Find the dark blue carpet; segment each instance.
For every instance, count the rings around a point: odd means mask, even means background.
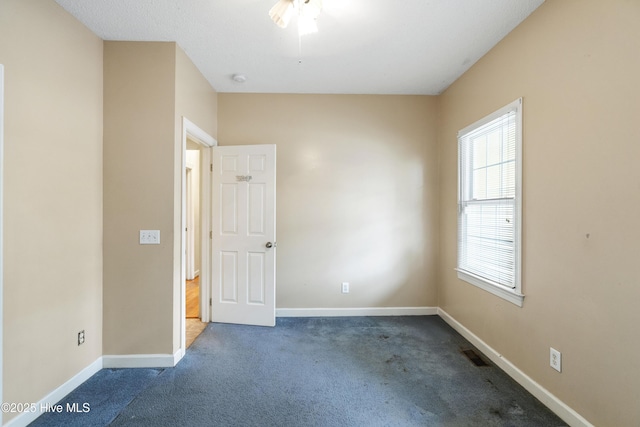
[[[437,316],[419,317],[301,318],[279,318],[275,328],[217,324],[210,324],[175,368],[162,370],[103,370],[64,400],[93,402],[90,413],[70,417],[48,414],[35,425],[130,426],[454,426],[561,426],[566,425],[525,390],[485,358],[488,366],[478,367],[462,352],[474,348]],[[120,390],[138,395],[134,398],[114,399]],[[137,379],[130,376],[139,371],[143,378]]]
[[[162,369],[102,369],[80,386],[69,394],[60,403],[64,408],[61,413],[46,412],[29,425],[33,427],[58,426],[80,427],[89,426],[108,426],[128,404],[157,377]],[[67,411],[68,405],[72,407],[75,412]]]

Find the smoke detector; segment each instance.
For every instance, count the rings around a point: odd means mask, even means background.
[[[241,74],[234,74],[232,77],[233,82],[242,83],[246,82],[247,78],[245,75]]]

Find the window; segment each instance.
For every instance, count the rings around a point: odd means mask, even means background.
[[[520,264],[521,242],[521,200],[522,106],[522,99],[519,99],[462,130],[458,134],[459,187],[458,200],[458,251],[457,270],[459,278],[520,306],[524,297],[521,293]]]

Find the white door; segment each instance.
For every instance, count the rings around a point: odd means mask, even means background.
[[[276,216],[275,201],[276,145],[255,145],[213,147],[212,203],[212,321],[218,322],[270,326],[275,326],[275,256]]]

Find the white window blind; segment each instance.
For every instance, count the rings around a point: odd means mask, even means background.
[[[458,262],[457,269],[460,277],[491,292],[507,298],[521,305],[520,282],[521,143],[521,98],[459,132],[458,138],[459,152],[458,245]]]

